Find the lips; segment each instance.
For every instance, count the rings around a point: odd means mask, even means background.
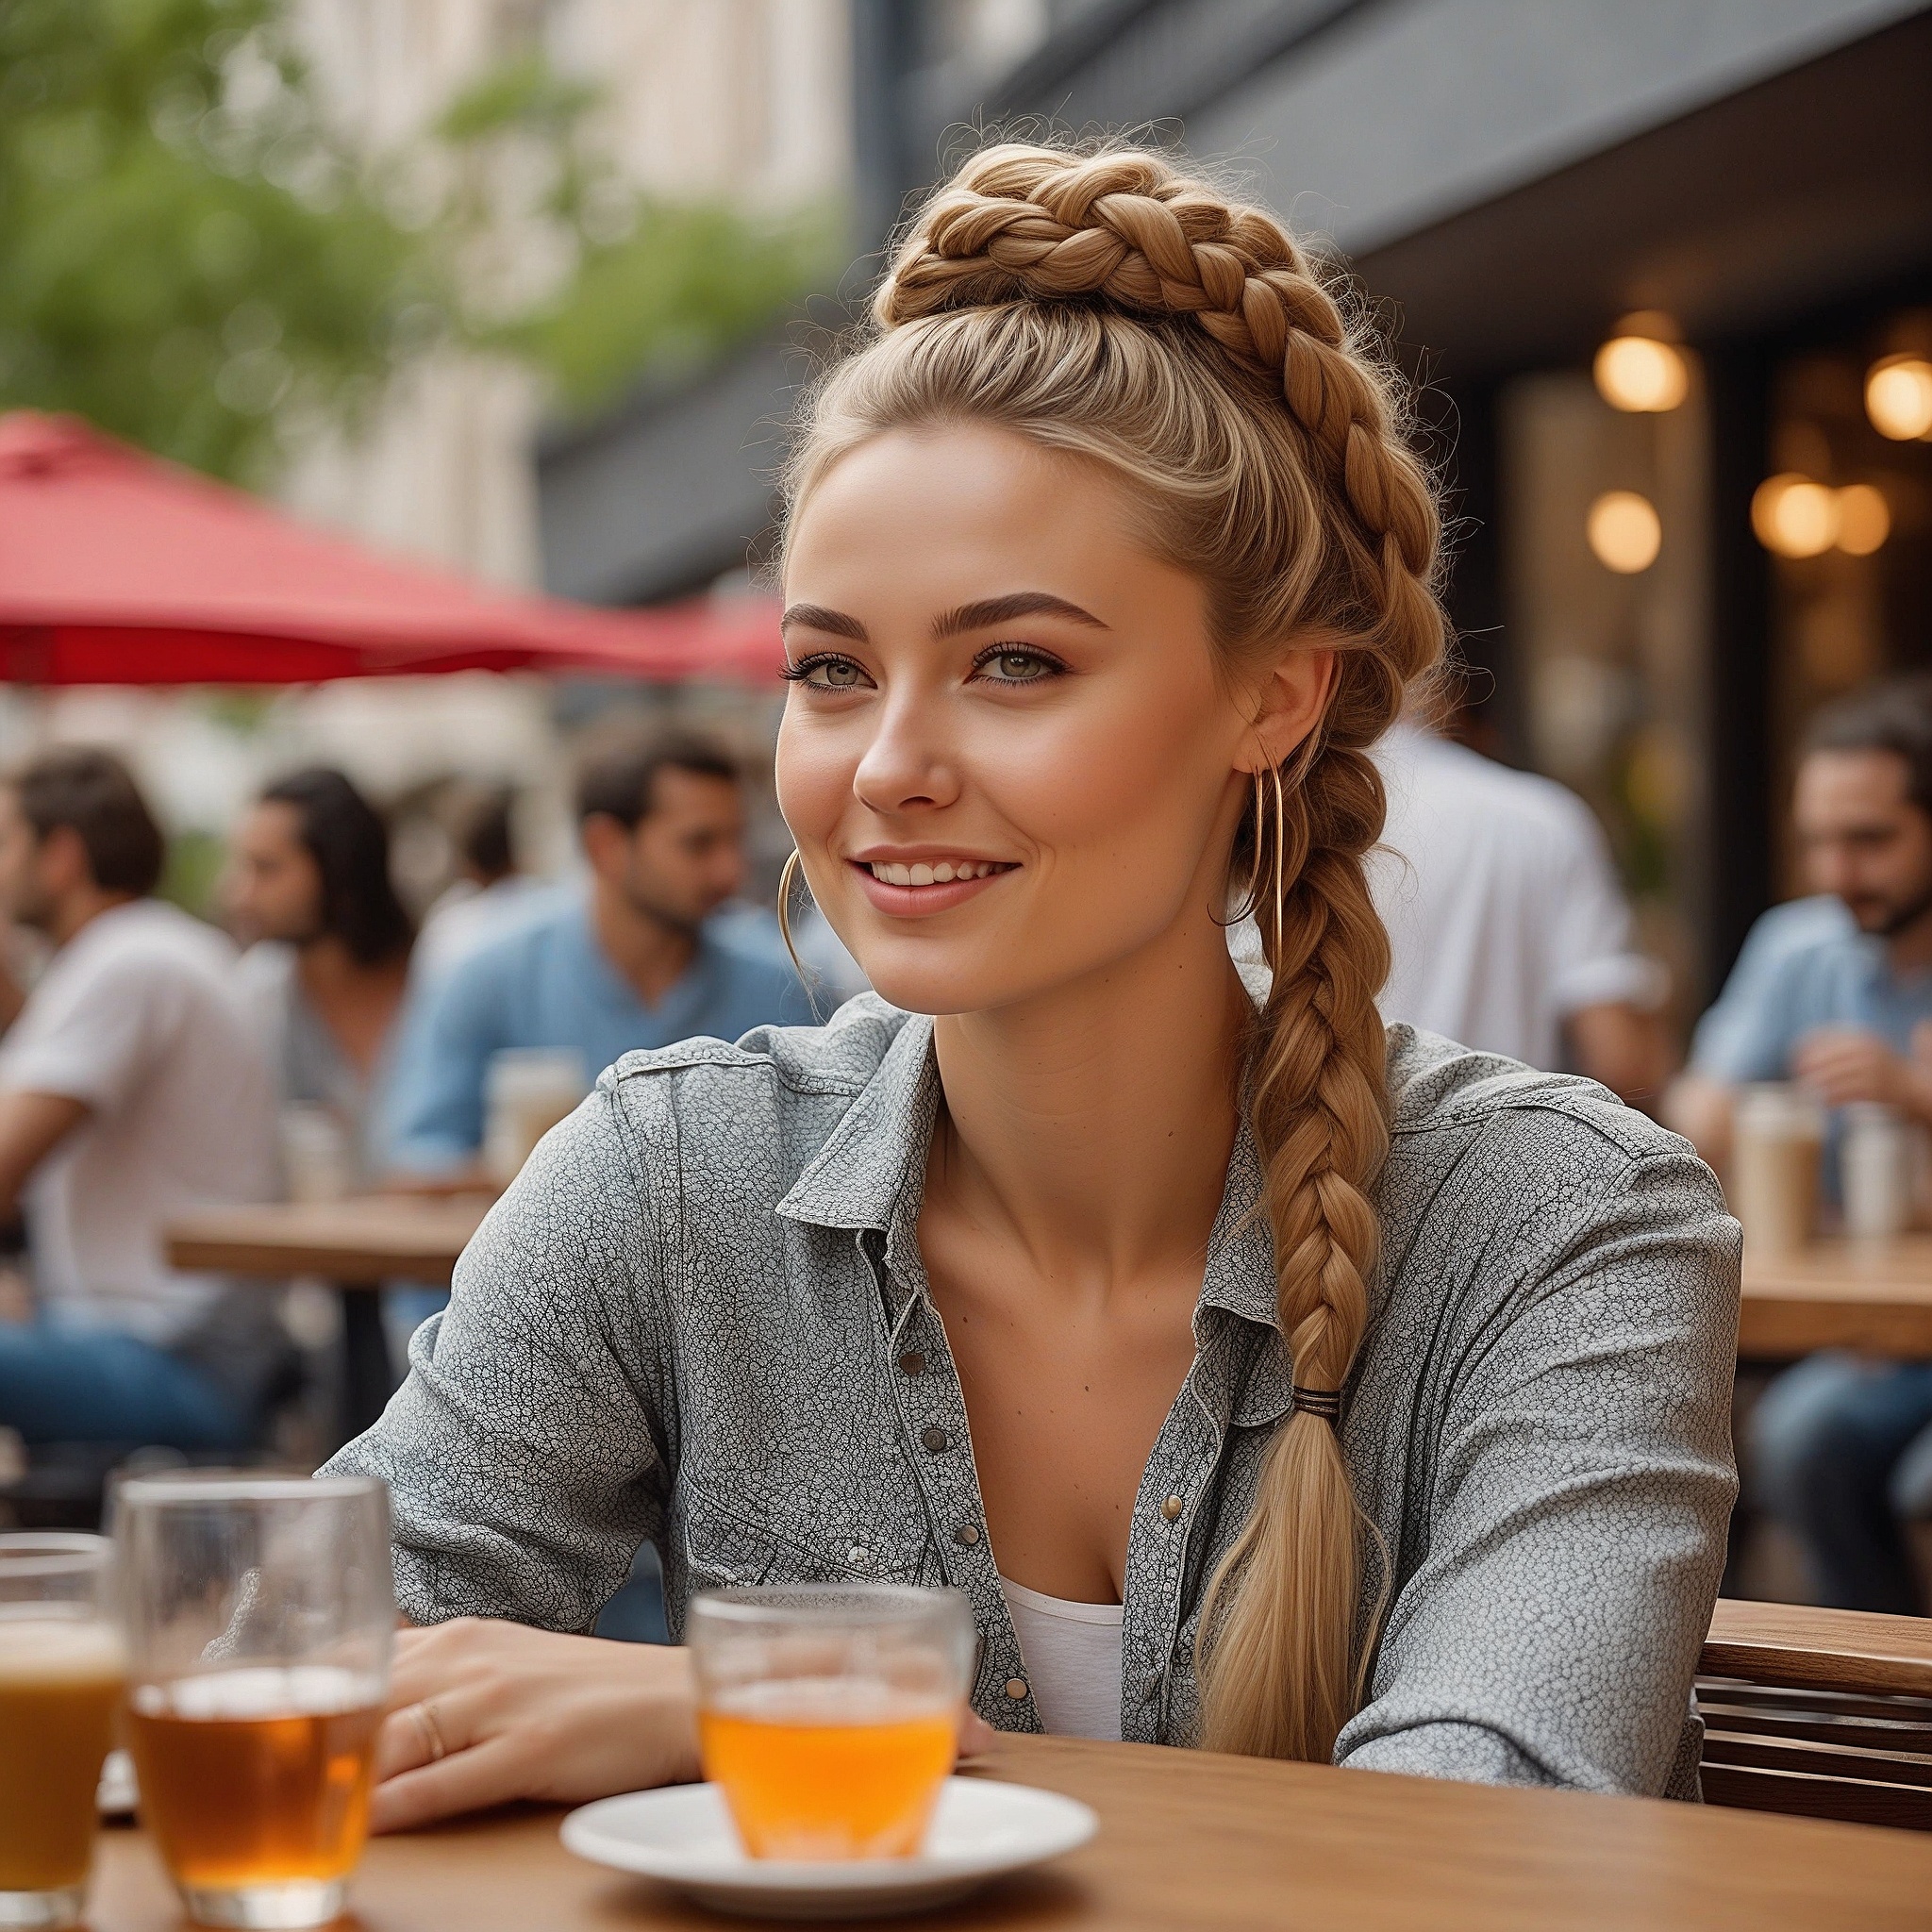
[[[960,858],[913,862],[864,861],[874,877],[882,883],[900,887],[925,888],[985,877],[1012,868],[1001,862]]]
[[[898,921],[943,914],[986,892],[997,890],[1002,878],[1020,870],[1018,864],[951,855],[902,859],[848,859],[860,890],[877,911]]]

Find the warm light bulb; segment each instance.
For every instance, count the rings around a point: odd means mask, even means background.
[[[1852,556],[1864,557],[1875,553],[1885,542],[1891,529],[1889,506],[1881,491],[1872,484],[1853,484],[1835,491],[1838,521],[1837,547]]]
[[[1661,541],[1661,524],[1656,508],[1644,496],[1629,491],[1612,491],[1599,495],[1590,507],[1585,529],[1591,551],[1605,567],[1619,574],[1633,575],[1646,570],[1657,558]]]
[[[1932,437],[1932,363],[1917,356],[1904,355],[1890,357],[1874,364],[1867,374],[1865,398],[1868,417],[1879,433],[1895,441]]]
[[[1673,409],[1683,401],[1689,387],[1689,371],[1683,353],[1672,344],[1641,336],[1623,334],[1605,342],[1594,357],[1593,377],[1601,396],[1615,408],[1629,412],[1661,412]]]
[[[1762,544],[1778,556],[1794,558],[1817,557],[1832,547],[1839,535],[1840,511],[1838,492],[1799,474],[1788,473],[1767,478],[1754,494],[1751,508],[1752,527]]]

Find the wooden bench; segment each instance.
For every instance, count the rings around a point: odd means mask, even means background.
[[[1701,1771],[1704,1796],[1711,1804],[1932,1831],[1932,1619],[1870,1614],[1725,1599],[1719,1602],[1700,1660],[1697,1692],[1707,1729]]]

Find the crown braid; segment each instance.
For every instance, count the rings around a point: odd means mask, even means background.
[[[1278,1320],[1297,1385],[1329,1394],[1343,1390],[1364,1329],[1380,1231],[1372,1191],[1389,1143],[1384,1038],[1374,1000],[1388,969],[1388,944],[1362,872],[1385,816],[1380,778],[1366,752],[1441,652],[1442,620],[1431,590],[1440,525],[1428,477],[1397,431],[1396,379],[1353,338],[1343,310],[1279,221],[1182,176],[1163,157],[1124,149],[1085,155],[1007,143],[978,153],[928,203],[901,245],[873,305],[874,339],[816,391],[788,483],[793,504],[842,448],[891,425],[985,419],[1112,467],[1154,507],[1166,555],[1203,579],[1227,651],[1267,667],[1296,634],[1337,649],[1337,678],[1323,724],[1286,771],[1264,777],[1233,850],[1234,883],[1256,906],[1273,977],[1249,1056],[1249,1108],[1276,1262]],[[1275,1431],[1248,1522],[1208,1587],[1200,1623],[1203,1742],[1257,1755],[1324,1758],[1360,1696],[1368,1655],[1357,1640],[1366,1532],[1334,1430],[1315,1413],[1294,1409]]]
[[[1437,560],[1440,525],[1432,490],[1414,456],[1392,436],[1382,375],[1350,345],[1343,314],[1288,231],[1270,215],[1228,201],[1178,175],[1165,158],[1137,151],[1079,155],[1004,143],[976,154],[929,204],[902,244],[874,301],[874,317],[883,329],[957,308],[1034,300],[1101,298],[1133,314],[1187,315],[1237,361],[1278,385],[1290,415],[1313,445],[1373,553],[1402,679],[1422,675],[1441,650],[1441,616],[1427,585]]]

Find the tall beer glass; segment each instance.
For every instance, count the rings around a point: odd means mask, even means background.
[[[96,1824],[95,1791],[125,1680],[125,1654],[108,1604],[110,1544],[92,1535],[0,1534],[0,1926],[55,1928],[79,1925]]]
[[[130,1660],[129,1726],[144,1816],[192,1919],[211,1926],[308,1927],[338,1917],[365,1839],[374,1745],[383,1708],[394,1617],[386,1489],[372,1478],[287,1480],[180,1476],[127,1481],[116,1501]]]

